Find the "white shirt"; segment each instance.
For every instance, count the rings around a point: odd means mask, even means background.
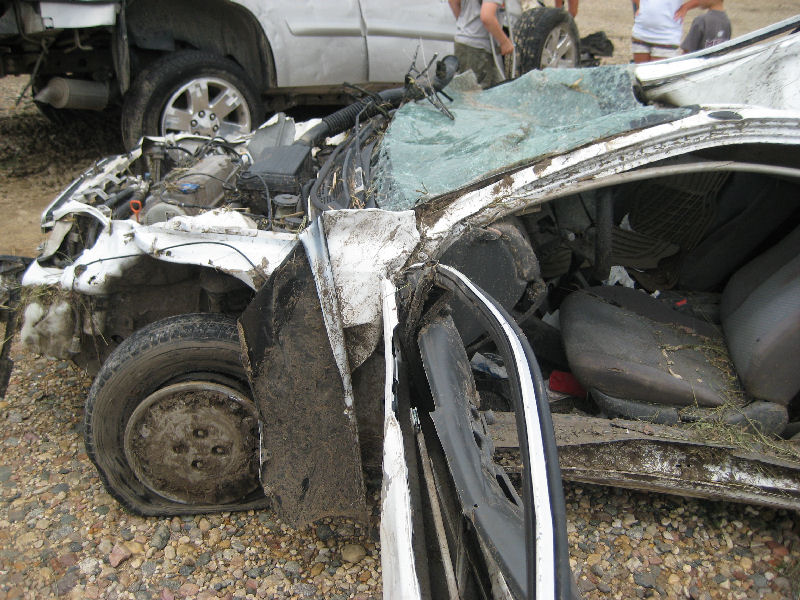
[[[640,0],[639,10],[635,18],[632,34],[635,39],[654,44],[671,45],[677,46],[681,44],[682,30],[682,21],[674,20],[674,14],[683,3],[683,0]]]

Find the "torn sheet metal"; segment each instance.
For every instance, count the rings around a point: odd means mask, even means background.
[[[263,231],[256,229],[255,224],[237,212],[223,209],[215,209],[194,217],[184,216],[175,217],[166,222],[139,228],[136,232],[134,239],[137,247],[147,254],[162,261],[183,264],[193,264],[218,270],[235,277],[254,289],[260,288],[272,272],[283,260],[297,243],[296,234]]]
[[[72,264],[64,268],[43,266],[35,261],[24,275],[23,285],[54,285],[89,295],[104,295],[133,268],[138,260],[147,256],[166,262],[207,267],[232,275],[254,289],[258,289],[298,242],[295,234],[259,231],[247,219],[235,211],[215,210],[193,217],[183,216],[149,226],[141,225],[131,220],[111,220],[96,208],[74,201],[69,201],[55,210],[56,228],[74,215],[84,214],[96,218],[104,224],[93,246],[84,250]]]
[[[720,55],[705,56],[645,64],[636,67],[636,75],[648,100],[677,106],[692,104],[742,104],[800,111],[800,80],[797,73],[797,57],[800,52],[800,35],[792,35],[768,42],[763,46],[745,48]]]
[[[393,348],[394,330],[398,323],[395,286],[385,278],[380,285],[382,304],[385,369],[383,476],[381,491],[381,518],[380,522],[381,564],[384,599],[401,598],[411,600],[421,598],[420,587],[416,571],[412,540],[413,532],[407,461],[405,455],[401,429],[393,408],[395,401],[395,384],[397,376]]]
[[[344,327],[374,323],[380,319],[380,283],[382,279],[392,274],[403,265],[419,241],[414,211],[391,212],[374,209],[357,210],[338,210],[325,212],[322,217]]]
[[[351,377],[351,371],[348,361],[344,329],[331,261],[320,219],[316,219],[306,230],[301,233],[300,238],[304,246],[314,279],[330,346],[342,381],[345,414],[353,421],[355,420],[354,402]]]
[[[552,414],[562,474],[567,480],[708,499],[741,502],[800,511],[800,462],[784,459],[759,451],[757,447],[747,449],[724,443],[715,443],[694,433],[691,428],[680,428],[620,419],[606,419],[565,414]],[[497,449],[516,448],[518,443],[513,413],[496,413],[490,431]]]
[[[257,294],[239,320],[246,369],[263,424],[261,442],[261,479],[265,492],[272,498],[275,511],[289,523],[298,526],[329,516],[347,516],[361,520],[366,516],[365,493],[349,368],[347,364],[340,321],[335,314],[335,295],[326,262],[326,252],[318,223],[303,234],[305,244],[297,245]]]
[[[334,285],[343,328],[351,328],[347,340],[347,350],[351,369],[357,368],[374,350],[381,335],[380,282],[382,278],[391,277],[401,268],[419,242],[419,236],[413,211],[392,212],[373,209],[360,210],[340,210],[324,212],[321,218],[329,253]]]

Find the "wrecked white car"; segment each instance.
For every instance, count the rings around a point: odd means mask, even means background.
[[[536,72],[484,92],[467,75],[451,80],[456,66],[449,56],[432,72],[409,72],[406,87],[371,96],[316,123],[298,124],[280,115],[240,142],[183,135],[146,139],[133,152],[101,161],[64,191],[42,215],[50,236],[38,259],[3,261],[4,282],[22,270],[21,287],[5,286],[20,302],[22,340],[32,351],[73,361],[97,373],[86,406],[86,448],[109,492],[134,513],[165,515],[271,506],[291,523],[306,523],[328,515],[363,515],[365,471],[383,471],[382,540],[384,590],[391,597],[444,597],[468,590],[477,597],[566,597],[571,593],[561,478],[800,509],[800,450],[795,442],[800,423],[800,111],[797,75],[800,35],[774,36],[798,26],[798,18],[695,55],[646,66]]]

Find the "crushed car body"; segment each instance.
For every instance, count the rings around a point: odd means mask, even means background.
[[[800,113],[782,70],[762,71],[758,102],[741,103],[733,84],[712,101],[670,103],[665,87],[706,77],[699,55],[661,64],[536,72],[483,92],[469,75],[456,77],[452,58],[408,74],[405,87],[372,95],[320,121],[298,124],[279,114],[253,133],[235,141],[187,135],[146,138],[132,152],[98,162],[55,199],[42,216],[50,235],[39,257],[31,263],[3,261],[4,283],[21,273],[21,287],[4,286],[19,297],[22,342],[34,352],[73,361],[97,374],[86,405],[86,447],[111,495],[137,514],[162,515],[271,506],[290,523],[302,524],[330,515],[364,516],[365,473],[382,473],[381,535],[384,587],[389,597],[455,597],[466,588],[479,597],[568,597],[571,592],[561,478],[800,510],[800,379],[796,368],[800,315]],[[800,34],[759,40],[788,29],[785,21],[753,44],[709,54],[707,68],[735,75],[726,65],[776,56],[797,66]],[[741,85],[752,87],[753,70],[743,69]]]

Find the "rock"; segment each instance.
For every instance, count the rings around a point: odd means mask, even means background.
[[[648,572],[638,572],[634,574],[634,580],[636,584],[645,588],[651,589],[655,587],[656,583],[655,578],[652,573]]]
[[[313,585],[305,583],[297,583],[292,586],[292,592],[302,597],[310,598],[316,596],[317,592],[317,588]]]
[[[109,563],[112,567],[116,567],[125,560],[131,556],[131,551],[123,544],[116,544],[113,548],[108,558]]]
[[[142,574],[146,577],[151,577],[155,573],[157,566],[156,562],[150,560],[146,560],[141,566]]]
[[[124,544],[132,554],[144,554],[144,545],[136,541],[128,541]]]
[[[40,530],[44,530],[48,528],[50,526],[50,522],[49,519],[43,518],[44,519],[39,519],[36,523],[36,528]]]
[[[155,532],[150,540],[150,546],[158,550],[163,550],[167,544],[170,538],[170,531],[167,526],[162,524],[157,527]]]
[[[301,569],[299,564],[297,561],[291,560],[286,562],[283,566],[284,571],[291,573],[299,573]]]
[[[200,587],[193,583],[185,583],[179,587],[177,591],[177,596],[183,598],[191,598],[196,597]]]
[[[341,556],[344,561],[350,563],[357,563],[366,556],[366,550],[359,544],[346,544],[341,549]]]
[[[99,560],[90,556],[89,558],[86,558],[79,563],[79,568],[81,572],[85,575],[89,576],[99,574],[102,568]]]
[[[74,571],[68,571],[65,575],[56,581],[56,591],[57,595],[61,596],[65,595],[77,585],[78,581],[78,574]]]
[[[330,527],[323,523],[316,526],[316,535],[320,540],[325,541],[332,537],[333,533]]]

